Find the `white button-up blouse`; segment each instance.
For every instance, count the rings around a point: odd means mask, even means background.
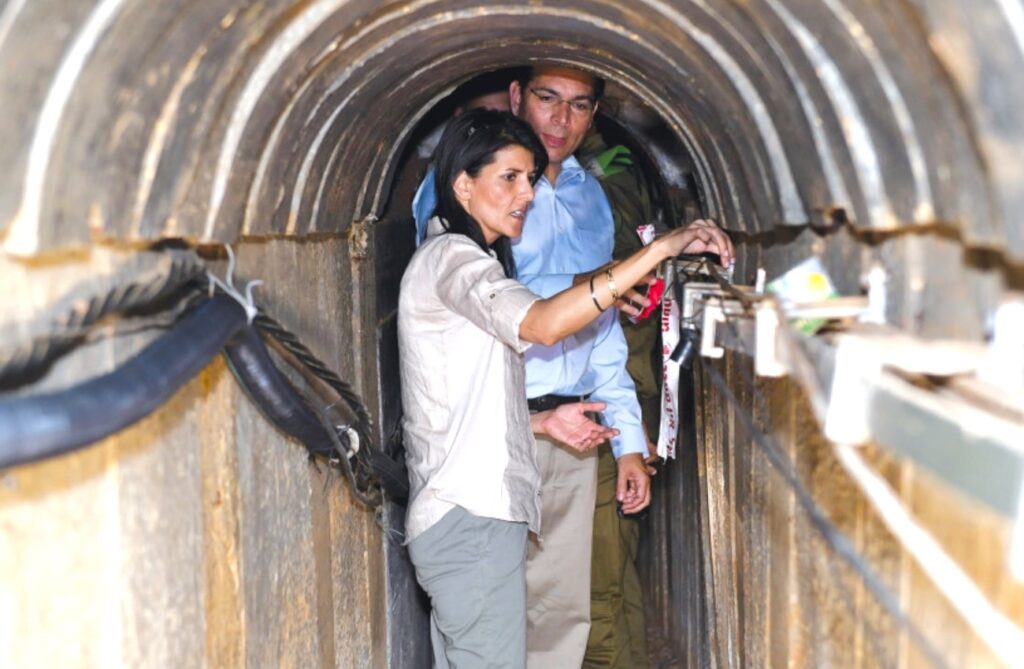
[[[401,282],[398,322],[404,437],[411,490],[406,522],[406,541],[411,541],[457,505],[478,516],[528,523],[530,531],[540,531],[539,478],[526,398],[523,352],[531,345],[518,339],[519,325],[538,296],[516,281],[506,277],[498,260],[463,234],[442,234],[423,243],[414,255]]]

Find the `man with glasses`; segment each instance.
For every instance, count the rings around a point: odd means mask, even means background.
[[[613,259],[614,225],[609,203],[597,179],[586,172],[573,155],[583,141],[593,121],[605,82],[589,73],[562,67],[539,66],[524,70],[509,87],[511,111],[528,122],[546,147],[550,162],[538,183],[521,237],[512,243],[519,279],[545,298],[584,280]],[[555,442],[537,436],[537,456],[541,477],[541,538],[530,538],[527,562],[528,668],[581,667],[590,629],[591,552],[597,481],[597,451],[582,455]],[[610,443],[617,461],[616,496],[624,513],[635,514],[650,504],[650,480],[644,462],[647,446],[634,384],[626,370],[628,349],[615,309],[610,309],[585,329],[550,347],[534,345],[526,352],[527,390],[531,411],[540,411],[587,396],[606,403],[602,422],[621,431]],[[687,252],[719,252],[724,264],[732,261],[733,248],[726,235],[709,221],[691,223],[704,232]],[[627,313],[636,315],[646,300],[636,291],[627,291],[615,305]],[[433,206],[416,210],[417,227],[425,230]],[[602,270],[594,280],[609,280]]]
[[[547,149],[550,163],[538,183],[521,237],[512,243],[519,279],[541,296],[549,296],[585,279],[612,260],[614,225],[609,203],[596,178],[586,172],[573,155],[583,141],[593,121],[605,83],[598,77],[571,68],[538,66],[525,71],[510,86],[511,110],[530,124]],[[591,549],[597,478],[597,451],[582,455],[543,437],[537,437],[537,454],[541,477],[541,537],[530,541],[527,561],[528,667],[537,668],[582,666],[590,626]],[[628,349],[615,309],[610,309],[587,328],[551,347],[535,345],[526,352],[527,392],[533,412],[586,396],[606,404],[602,422],[621,431],[610,443],[618,464],[616,496],[625,514],[638,513],[650,503],[650,481],[644,461],[648,447],[634,384],[626,370]],[[709,221],[694,222],[707,233],[688,252],[718,252],[726,265],[732,261],[733,249],[726,235]],[[616,306],[633,315],[639,311],[624,298]],[[632,291],[622,297],[644,304],[644,298]],[[595,280],[607,280],[602,271]]]

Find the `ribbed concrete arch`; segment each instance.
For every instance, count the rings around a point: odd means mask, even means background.
[[[704,0],[501,2],[423,0],[389,3],[331,0],[247,4],[225,0],[196,0],[153,5],[142,0],[98,0],[92,3],[41,0],[8,3],[0,14],[0,84],[11,115],[0,127],[0,156],[9,168],[0,179],[0,219],[7,253],[30,255],[107,238],[148,240],[169,236],[230,242],[242,235],[300,236],[314,232],[341,232],[353,221],[382,214],[403,144],[425,111],[454,85],[485,68],[548,60],[587,67],[617,81],[656,110],[690,152],[709,212],[730,228],[755,233],[777,225],[831,224],[837,211],[860,227],[888,230],[935,221],[958,225],[968,243],[1004,248],[1018,258],[1024,256],[1024,234],[1011,215],[1024,201],[1024,125],[1010,110],[1024,108],[1024,87],[1009,84],[1024,63],[1019,12],[1008,2],[869,3],[864,0],[754,0],[744,3]],[[956,22],[970,11],[972,22]]]

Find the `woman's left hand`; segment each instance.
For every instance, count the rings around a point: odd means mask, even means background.
[[[586,416],[587,412],[598,412],[606,408],[603,402],[581,402],[562,405],[552,410],[531,414],[531,422],[534,432],[547,435],[553,439],[563,443],[580,452],[585,452],[596,447],[605,441],[619,434],[619,430],[600,425]]]

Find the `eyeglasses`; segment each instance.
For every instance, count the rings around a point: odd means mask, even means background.
[[[596,107],[596,102],[588,98],[578,98],[570,100],[565,100],[558,95],[546,90],[540,90],[530,87],[528,90],[536,97],[541,108],[552,111],[563,104],[568,104],[571,113],[578,116],[584,116],[592,114]]]

